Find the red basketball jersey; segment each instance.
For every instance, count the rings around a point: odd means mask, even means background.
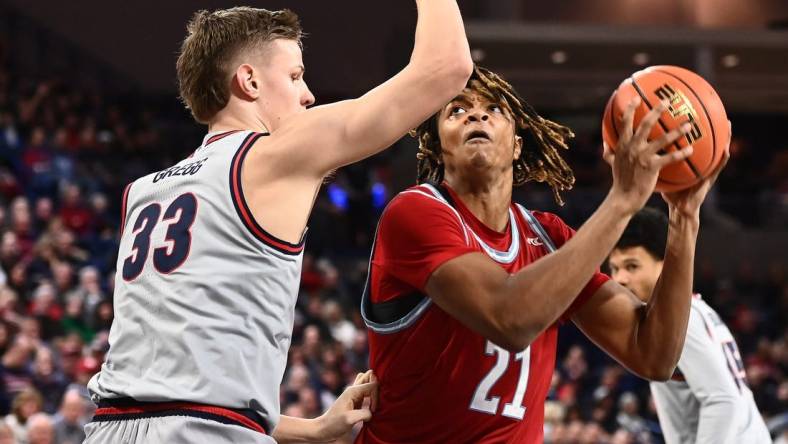
[[[438,187],[426,184],[403,191],[389,204],[380,221],[371,258],[367,287],[362,302],[362,313],[368,326],[370,346],[370,365],[380,380],[379,405],[371,420],[363,428],[355,443],[542,443],[544,406],[554,367],[558,325],[551,326],[524,350],[510,351],[499,347],[465,326],[430,301],[423,289],[432,272],[445,261],[470,252],[484,252],[512,274],[563,244],[574,232],[555,215],[529,211],[517,204],[509,206],[510,221],[504,233],[496,232],[480,222],[445,184]],[[609,278],[597,272],[562,319],[589,297]]]

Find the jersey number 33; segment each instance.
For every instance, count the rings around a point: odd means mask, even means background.
[[[133,225],[133,230],[131,234],[134,238],[130,255],[125,258],[122,268],[122,276],[125,281],[132,281],[140,275],[144,268],[148,259],[151,248],[151,235],[157,223],[163,223],[167,225],[165,237],[161,245],[154,248],[152,262],[154,267],[159,273],[168,274],[180,267],[189,255],[191,244],[191,227],[195,220],[198,206],[196,197],[191,193],[185,193],[174,199],[162,214],[162,206],[158,203],[151,203],[140,211]]]

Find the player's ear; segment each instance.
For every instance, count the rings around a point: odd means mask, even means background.
[[[257,77],[257,73],[253,66],[246,64],[242,64],[237,67],[234,78],[234,84],[237,88],[238,93],[240,93],[241,97],[248,100],[256,100],[260,95],[260,82]]]
[[[521,154],[522,149],[523,141],[522,137],[515,135],[514,141],[513,160],[513,161],[519,159]]]

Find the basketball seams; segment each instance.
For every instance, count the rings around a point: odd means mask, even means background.
[[[654,69],[654,71],[662,73],[674,78],[679,81],[688,88],[688,89],[695,97],[703,110],[710,129],[712,133],[712,147],[711,166],[714,165],[716,157],[716,134],[713,121],[706,107],[704,102],[691,86],[678,76],[668,71],[665,71],[661,69]]]
[[[609,108],[609,113],[611,122],[611,126],[614,132],[617,142],[620,137],[615,118],[615,102],[618,91],[616,89],[610,99]],[[611,147],[612,150],[615,147]]]
[[[639,94],[643,101],[650,110],[654,109],[648,100],[646,95],[643,91],[637,84],[634,77],[630,77],[633,86],[637,93]],[[696,176],[696,178],[701,179],[702,177],[695,166],[690,160],[689,158],[684,159],[684,160]],[[661,117],[657,120],[666,135],[669,131],[667,125],[663,122]],[[676,149],[680,151],[682,149],[677,140],[672,143]],[[671,185],[676,183],[660,177],[659,181],[660,180]]]

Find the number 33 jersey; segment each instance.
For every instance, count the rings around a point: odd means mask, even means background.
[[[531,212],[518,205],[509,205],[509,222],[503,234],[488,228],[467,209],[446,183],[439,185],[425,184],[406,190],[393,199],[381,217],[372,253],[367,288],[362,299],[362,314],[368,327],[370,344],[370,364],[380,381],[378,409],[364,426],[355,443],[542,443],[544,404],[554,369],[558,325],[552,325],[524,350],[507,350],[497,346],[459,322],[431,301],[423,291],[431,273],[443,263],[464,254],[479,252],[486,254],[508,272],[513,273],[562,245],[574,232],[553,214]],[[609,278],[597,272],[562,318],[566,318]]]
[[[244,158],[256,140],[266,135],[244,131],[206,135],[203,145],[188,158],[169,168],[137,179],[124,192],[122,231],[115,280],[114,303],[115,317],[109,336],[110,347],[100,371],[88,384],[94,401],[128,396],[138,401],[188,401],[233,408],[251,408],[261,414],[272,428],[277,422],[279,413],[279,387],[284,370],[292,332],[294,309],[300,277],[303,244],[290,244],[270,236],[254,220],[244,199],[240,176]]]

